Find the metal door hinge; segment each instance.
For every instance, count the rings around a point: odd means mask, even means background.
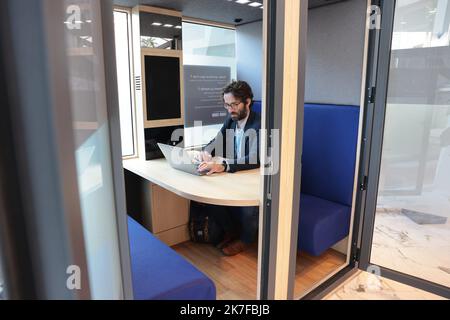
[[[356,250],[353,257],[353,261],[355,262],[359,262],[360,260],[361,254],[361,250],[360,248],[356,248]]]
[[[369,93],[368,91],[368,102],[371,103],[375,103],[376,89],[376,87],[372,87],[368,89]]]
[[[360,185],[360,191],[365,191],[367,190],[368,180],[368,176],[364,176],[361,184]]]

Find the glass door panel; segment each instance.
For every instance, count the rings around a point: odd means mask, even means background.
[[[370,262],[390,270],[432,282],[450,288],[450,2],[446,0],[398,0],[396,4],[392,40],[392,44],[382,150],[374,229]]]
[[[65,0],[68,16],[65,26],[66,45],[68,60],[68,74],[70,82],[71,105],[76,148],[75,152],[78,178],[78,187],[80,195],[85,244],[91,293],[92,299],[123,299],[123,293],[121,267],[119,249],[118,229],[117,225],[112,162],[111,158],[110,133],[107,106],[102,29],[101,5],[99,1],[89,0]]]

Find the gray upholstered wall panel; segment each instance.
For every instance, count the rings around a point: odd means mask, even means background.
[[[325,103],[355,105],[360,105],[361,88],[365,31],[365,20],[367,4],[367,0],[351,0],[310,10],[308,26],[308,53],[306,65],[306,88],[305,101],[311,103]]]
[[[263,56],[262,32],[263,30],[262,21],[239,26],[236,30],[237,42],[236,49],[237,47],[237,75],[238,79],[247,81],[253,89],[255,100],[262,100],[262,78]]]

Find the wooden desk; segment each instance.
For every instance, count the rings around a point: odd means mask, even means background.
[[[143,178],[168,190],[184,198],[207,204],[244,207],[245,206],[259,206],[260,190],[260,169],[233,173],[235,174],[226,173],[209,176],[197,176],[174,169],[169,165],[165,159],[161,159],[148,161],[142,161],[137,159],[123,161],[124,168]]]
[[[259,169],[239,172],[231,174],[229,173],[215,174],[211,176],[197,176],[174,169],[163,159],[144,161],[137,159],[123,160],[123,168],[140,178],[139,187],[133,189],[132,193],[139,192],[144,226],[168,245],[172,245],[189,240],[187,227],[189,216],[189,200],[207,204],[239,207],[254,206],[260,206],[260,182],[261,177]]]

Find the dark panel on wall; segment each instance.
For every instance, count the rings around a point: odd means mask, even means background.
[[[158,143],[175,146],[183,147],[184,126],[172,126],[168,127],[164,127],[152,128],[145,129],[145,142],[146,156],[146,160],[150,160],[157,159],[165,157],[159,148]],[[171,140],[177,138],[179,140]]]
[[[177,119],[181,117],[180,90],[180,59],[172,57],[146,56],[145,61],[146,100],[147,118],[149,121],[154,120]]]
[[[145,187],[143,179],[130,171],[124,169],[124,178],[126,194],[126,202],[127,214],[139,223],[143,225],[143,218],[145,213],[143,207],[144,200],[142,197],[143,191]]]

